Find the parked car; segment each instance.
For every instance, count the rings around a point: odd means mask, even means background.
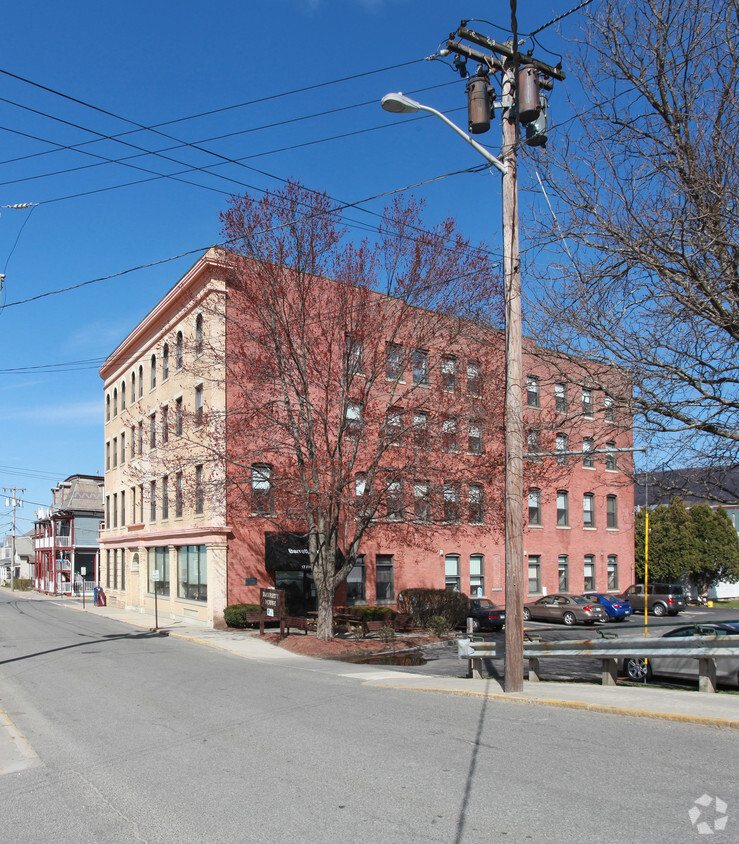
[[[686,599],[684,590],[681,584],[662,582],[649,582],[647,599],[649,612],[657,616],[675,615],[686,609]],[[630,586],[621,596],[630,603],[633,611],[644,611],[645,603],[644,584],[637,584]]]
[[[578,622],[591,623],[598,621],[604,622],[608,620],[606,612],[602,606],[582,596],[565,594],[553,594],[524,605],[523,616],[526,621],[533,619],[545,621],[561,621],[566,625],[571,626]]]
[[[611,595],[592,592],[594,593],[584,593],[583,597],[601,605],[608,616],[608,620],[623,621],[629,617],[633,611],[629,602],[618,595]]]
[[[674,677],[686,680],[697,680],[699,673],[699,662],[697,658],[687,656],[672,658],[656,656],[646,660],[642,658],[627,658],[623,665],[624,671],[632,680],[643,681],[654,675]],[[739,622],[725,622],[723,623],[701,623],[684,625],[665,633],[662,637],[725,636],[739,636]],[[739,686],[739,658],[727,657],[716,659],[716,678],[718,682]]]
[[[489,630],[498,631],[502,629],[505,623],[505,610],[495,605],[491,600],[483,598],[470,598],[470,606],[468,616],[472,618],[472,628],[474,632],[481,630]]]

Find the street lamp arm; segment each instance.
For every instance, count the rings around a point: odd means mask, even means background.
[[[494,156],[486,149],[461,129],[443,113],[432,107],[424,105],[402,94],[387,94],[382,100],[382,105],[385,110],[397,113],[419,111],[424,111],[438,117],[469,144],[492,165],[505,175],[508,170],[507,165]]]

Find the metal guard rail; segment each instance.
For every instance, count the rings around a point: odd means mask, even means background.
[[[529,680],[539,681],[539,659],[548,657],[571,658],[583,657],[602,660],[602,685],[613,685],[616,681],[618,661],[630,658],[682,658],[691,657],[699,660],[699,690],[704,691],[716,691],[716,658],[739,658],[739,636],[701,637],[623,638],[591,640],[560,640],[549,642],[524,642],[523,657],[529,660]],[[469,676],[481,676],[480,662],[483,657],[493,658],[505,656],[505,646],[503,642],[474,641],[468,638],[457,639],[459,659],[469,659]]]

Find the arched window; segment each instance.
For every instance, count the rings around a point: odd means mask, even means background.
[[[167,380],[169,375],[169,347],[166,342],[163,347],[162,356],[162,381]]]
[[[132,404],[136,399],[136,376],[135,372],[131,372],[131,398]]]
[[[118,412],[118,395],[117,388],[114,388],[113,395],[113,417],[116,417]]]
[[[111,412],[111,399],[109,393],[106,397],[106,422],[110,421],[111,415],[110,410]]]
[[[139,368],[139,374],[138,372],[139,380],[138,397],[141,398],[143,394],[143,365],[140,365]]]
[[[152,353],[150,364],[150,386],[153,390],[156,386],[156,355]]]
[[[183,366],[183,336],[181,331],[178,331],[176,339],[176,367],[179,371]]]
[[[195,323],[195,352],[196,356],[201,356],[203,349],[203,319],[202,314],[198,314]]]
[[[126,406],[126,385],[125,381],[121,381],[121,411],[125,410]]]

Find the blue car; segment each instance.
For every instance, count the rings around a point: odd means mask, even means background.
[[[630,603],[619,595],[610,595],[599,593],[584,593],[584,597],[592,601],[600,604],[608,615],[608,620],[623,621],[631,615],[633,611]]]

